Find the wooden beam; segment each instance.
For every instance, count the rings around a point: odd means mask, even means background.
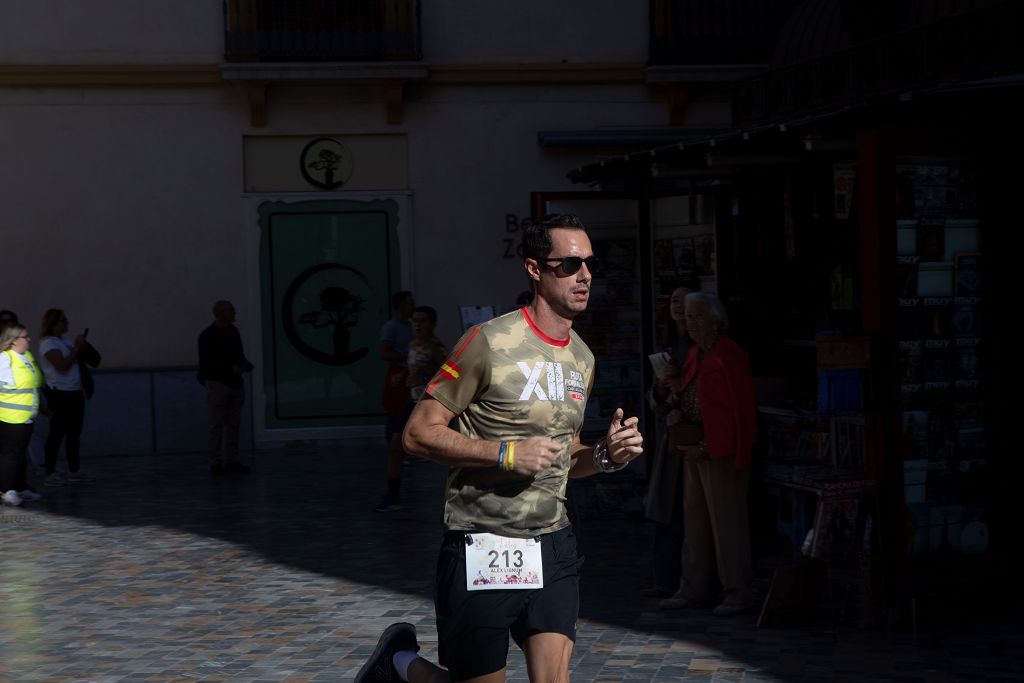
[[[219,64],[205,65],[88,65],[84,66],[70,65],[10,65],[0,66],[0,87],[74,87],[97,86],[131,86],[135,87],[168,86],[173,87],[223,85]]]
[[[486,85],[491,84],[529,84],[634,83],[641,84],[645,82],[645,66],[640,64],[602,63],[571,64],[534,63],[530,64],[439,65],[430,65],[427,85],[446,84]]]

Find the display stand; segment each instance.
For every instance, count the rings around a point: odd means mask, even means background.
[[[914,528],[909,543],[911,557],[922,557],[941,551],[980,553],[987,548],[986,510],[980,492],[986,461],[982,389],[984,366],[982,335],[983,308],[981,238],[971,166],[960,159],[917,159],[898,166],[903,210],[897,225],[897,306],[901,323],[898,343],[901,408],[900,454],[904,461],[904,499]]]
[[[838,415],[822,418],[821,414],[761,406],[760,413],[768,445],[768,460],[760,472],[760,482],[764,489],[778,501],[776,532],[785,542],[790,560],[778,568],[762,610],[759,626],[810,620],[815,610],[822,606],[834,609],[837,621],[853,605],[866,606],[867,574],[866,565],[874,500],[875,482],[864,475],[865,448],[863,416],[857,415]]]

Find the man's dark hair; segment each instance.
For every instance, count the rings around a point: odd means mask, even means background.
[[[582,222],[575,214],[549,214],[537,219],[525,219],[522,224],[522,254],[523,258],[541,259],[549,256],[552,248],[552,241],[550,235],[550,229],[556,228],[587,230]]]
[[[436,325],[437,321],[437,312],[433,307],[425,305],[414,307],[414,313],[423,313],[427,315],[430,320],[432,324]]]
[[[397,310],[400,305],[408,298],[412,298],[413,292],[406,290],[401,290],[392,295],[391,299],[392,309]]]

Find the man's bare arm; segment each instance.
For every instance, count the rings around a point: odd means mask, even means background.
[[[577,433],[570,447],[571,459],[569,474],[570,478],[580,478],[590,476],[599,472],[593,466],[593,447],[582,444],[580,439],[580,435]]]
[[[643,453],[643,438],[637,427],[639,418],[631,417],[623,420],[623,411],[619,407],[613,415],[607,435],[604,440],[608,459],[619,465],[625,465]],[[595,466],[593,461],[594,447],[586,446],[581,443],[577,433],[571,446],[571,455],[572,459],[569,476],[575,478],[585,477],[603,471]]]
[[[447,427],[455,414],[437,400],[425,396],[415,408],[407,423],[403,435],[403,445],[406,451],[452,467],[497,467],[501,443],[470,438]],[[562,449],[558,442],[546,437],[532,437],[515,443],[513,470],[520,474],[531,476],[550,466]]]

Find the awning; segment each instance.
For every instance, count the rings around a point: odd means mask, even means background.
[[[568,172],[567,177],[574,183],[597,183],[641,177],[652,178],[674,176],[701,177],[714,177],[729,174],[734,167],[755,164],[773,164],[798,163],[802,160],[800,154],[814,151],[814,141],[808,139],[802,148],[792,143],[793,134],[809,126],[840,117],[853,111],[853,107],[843,107],[807,116],[797,117],[751,127],[722,130],[709,134],[687,135],[680,132],[667,144],[653,146],[645,150],[606,158],[594,163],[578,167]]]
[[[543,148],[647,148],[675,144],[681,141],[702,139],[711,136],[727,133],[728,129],[719,128],[713,129],[688,129],[682,130],[678,128],[658,129],[636,129],[581,130],[559,131],[539,131],[538,142]]]

